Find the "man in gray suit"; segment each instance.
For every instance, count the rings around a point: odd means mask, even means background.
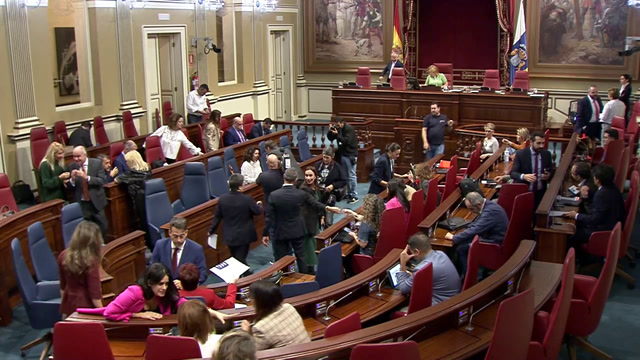
[[[103,210],[106,205],[106,199],[103,187],[105,181],[102,163],[99,159],[88,158],[86,150],[83,146],[76,146],[73,151],[73,156],[74,162],[69,165],[69,170],[71,174],[70,180],[70,184],[73,190],[73,200],[80,203],[83,213],[85,219],[96,223],[100,228],[104,238],[107,228],[107,221]]]

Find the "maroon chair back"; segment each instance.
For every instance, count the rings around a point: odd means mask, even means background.
[[[247,113],[242,116],[243,122],[243,128],[245,135],[249,135],[253,126],[254,126],[255,122],[252,113]]]
[[[354,274],[358,274],[366,270],[374,265],[373,257],[367,255],[357,254],[353,254],[351,262],[351,267]],[[326,338],[326,332],[325,335]]]
[[[106,333],[105,328],[100,324],[96,322],[61,322],[56,323],[54,327],[53,338],[53,356],[55,359],[74,360],[84,360],[88,359],[97,360],[113,360],[114,358]]]
[[[101,145],[106,144],[110,142],[105,129],[102,117],[100,116],[95,116],[93,122],[93,126],[96,143],[97,145]]]
[[[162,126],[162,123],[159,110],[156,107],[155,112],[155,123],[156,129]]]
[[[350,360],[361,360],[384,359],[420,360],[420,351],[417,343],[413,341],[405,341],[403,342],[388,343],[366,344],[356,345],[353,349],[350,356]]]
[[[529,72],[527,71],[523,71],[520,70],[516,71],[514,80],[511,87],[514,88],[520,88],[524,90],[525,91],[529,89]]]
[[[8,177],[5,173],[0,173],[0,208],[8,208],[6,209],[0,209],[0,214],[7,211],[11,211],[18,212],[19,209],[17,205],[13,194],[11,190],[11,186]]]
[[[457,155],[454,155],[451,159],[451,167],[447,172],[445,178],[445,184],[443,192],[441,199],[441,202],[445,200],[449,195],[455,191],[457,184],[456,185],[457,177]]]
[[[465,175],[470,176],[476,171],[480,166],[480,159],[481,151],[475,150],[471,153],[471,154],[468,165],[466,170]]]
[[[424,219],[423,210],[424,197],[422,188],[414,193],[410,202],[410,206],[409,221],[407,225],[406,237],[407,239],[419,231],[418,226],[420,222]]]
[[[636,181],[633,192],[629,191],[628,197],[632,197],[630,208],[628,212],[626,217],[620,244],[619,258],[623,258],[626,254],[629,246],[632,233],[635,222],[638,209],[638,205],[639,199],[638,192],[640,188],[638,181]],[[636,179],[640,178],[635,170],[634,171]],[[632,178],[635,176],[632,174]]]
[[[438,202],[438,185],[437,181],[433,180],[428,182],[427,191],[426,197],[424,201],[423,214],[424,219],[432,212],[436,209]]]
[[[543,359],[557,359],[560,351],[567,322],[573,289],[575,265],[575,252],[573,248],[570,248],[566,255],[563,268],[561,285],[555,302],[550,313],[543,311],[538,311],[534,318],[534,331],[529,345],[528,360]]]
[[[477,283],[479,265],[481,256],[479,249],[480,245],[490,245],[497,248],[495,252],[499,251],[499,246],[496,244],[481,244],[479,241],[479,237],[476,235],[472,241],[469,250],[467,258],[467,269],[464,280],[462,291],[464,291],[471,287]]]
[[[176,158],[176,161],[180,161],[192,158],[194,155],[189,152],[187,148],[183,145],[181,143],[180,148],[178,154]],[[181,130],[187,139],[189,138],[187,130],[183,127]]]
[[[618,168],[620,165],[620,160],[625,147],[624,141],[622,138],[617,140],[609,141],[606,147],[605,153],[603,158],[602,163],[613,167],[616,173],[618,172]]]
[[[230,120],[226,118],[221,118],[220,123],[220,130],[223,132],[220,138],[221,147],[225,147],[224,140],[224,136],[229,127]]]
[[[590,276],[576,274],[569,315],[565,332],[570,335],[580,337],[586,337],[590,335],[597,329],[607,300],[609,296],[612,284],[615,274],[619,256],[621,236],[621,225],[619,221],[612,231],[595,232],[591,235],[590,240],[596,237],[602,237],[607,246],[605,263],[597,279]]]
[[[613,128],[620,129],[624,132],[622,133],[626,132],[626,121],[624,116],[615,116],[612,118],[612,122],[611,127]]]
[[[63,121],[58,121],[54,123],[54,141],[55,141],[63,145],[63,146],[68,144],[69,140],[68,139],[68,135],[66,127],[66,123]]]
[[[370,68],[368,67],[358,67],[356,77],[356,84],[364,88],[370,88],[371,86],[371,79]]]
[[[44,157],[49,146],[51,142],[50,142],[46,128],[43,126],[39,127],[35,127],[30,130],[30,145],[33,169],[37,170],[41,161]]]
[[[547,150],[548,150],[549,146],[550,135],[550,131],[548,128],[545,132],[545,144],[544,149]]]
[[[487,87],[491,89],[501,89],[499,71],[497,70],[486,70],[485,72],[485,76],[483,82],[483,87]]]
[[[112,162],[113,163],[118,155],[123,152],[124,146],[124,142],[115,142],[117,143],[113,143],[110,145],[109,156]]]
[[[630,184],[629,193],[625,200],[625,213],[629,213],[633,200],[633,194],[638,194],[638,180],[639,175],[638,171],[634,170],[633,169],[630,179]],[[636,163],[636,167],[640,166],[640,162]]]
[[[400,68],[394,67],[392,71],[392,75],[390,81],[391,87],[395,90],[406,90],[406,81],[405,70],[404,68]]]
[[[122,117],[124,133],[126,139],[127,139],[138,136],[138,133],[134,123],[133,120],[131,112],[127,110],[123,112]]]
[[[514,183],[512,184],[503,184],[500,190],[499,196],[497,202],[505,211],[509,219],[511,219],[514,202],[516,197],[521,194],[528,192],[530,190],[526,184],[518,183]]]
[[[616,186],[622,192],[624,192],[625,183],[627,178],[627,172],[629,167],[630,157],[630,147],[626,146],[623,151],[621,156],[619,160],[620,164],[615,174],[615,178],[614,182]]]
[[[532,232],[534,213],[534,194],[528,191],[515,197],[512,208],[512,214],[501,248],[502,255],[501,264],[490,270],[496,270],[510,258],[515,252],[522,240],[531,238]]]
[[[447,80],[447,85],[452,87],[453,83],[453,64],[451,63],[434,63],[433,65],[437,67],[439,72],[445,75],[445,77]]]
[[[533,289],[529,289],[524,292],[502,301],[499,306],[494,327],[492,339],[484,360],[520,359],[524,360],[527,356],[529,344],[533,328],[534,308],[534,294]]]
[[[599,146],[597,147],[596,147],[592,156],[592,162],[594,165],[599,164],[602,162],[605,152],[605,147]]]
[[[151,166],[152,162],[158,160],[166,161],[165,157],[162,150],[161,145],[160,137],[156,136],[150,136],[146,138],[146,146],[145,144],[146,152],[146,159],[147,163]]]
[[[169,360],[192,359],[200,358],[203,356],[209,356],[209,354],[201,354],[200,348],[198,342],[194,338],[181,336],[168,336],[152,334],[148,336],[146,341],[145,360]]]
[[[403,236],[397,236],[397,234],[406,234],[406,220],[404,210],[401,206],[397,208],[389,209],[384,211],[382,215],[379,234],[373,258],[376,263],[386,256],[393,248],[403,249],[406,247],[407,241]]]
[[[433,267],[432,263],[429,263],[415,273],[411,293],[407,315],[411,314],[431,306],[432,301],[433,283]]]
[[[170,117],[173,113],[172,105],[170,101],[165,101],[163,104],[162,108],[163,116],[163,123],[166,124],[167,124]]]
[[[361,329],[361,323],[360,314],[357,312],[353,312],[348,316],[330,324],[325,330],[324,334],[324,338],[328,338],[344,334]]]

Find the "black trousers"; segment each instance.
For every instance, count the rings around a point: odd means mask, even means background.
[[[235,258],[244,264],[248,265],[246,261],[250,246],[250,244],[246,244],[244,245],[232,246],[228,246],[230,250],[231,256]]]
[[[83,213],[84,219],[96,223],[99,227],[103,237],[103,241],[107,242],[106,241],[106,231],[108,227],[108,222],[105,215],[104,210],[98,211],[91,201],[80,201],[81,208]]]
[[[288,239],[275,239],[273,242],[273,249],[274,253],[275,261],[277,261],[282,258],[288,254],[290,248],[293,248],[297,261],[298,271],[299,272],[303,273],[307,271],[307,267],[304,256],[304,237],[298,237],[300,238]]]

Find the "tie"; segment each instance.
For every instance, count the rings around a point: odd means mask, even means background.
[[[599,117],[600,112],[600,108],[597,101],[594,99],[592,99],[594,107],[595,114],[596,120],[597,121]]]
[[[176,248],[178,247],[174,248],[173,247],[172,262],[172,271],[174,274],[177,270],[178,264],[178,254],[180,250],[180,248]]]
[[[81,179],[82,183],[82,193],[85,201],[90,201],[90,196],[88,187],[88,183],[85,179]],[[83,164],[82,169],[83,173],[87,173],[84,165]]]
[[[242,131],[236,129],[237,132],[240,139],[240,141],[241,143],[246,141],[246,140],[243,134],[242,135]]]
[[[534,172],[536,176],[536,181],[535,183],[534,190],[539,190],[540,186],[540,179],[541,173],[540,175],[539,160],[539,153],[535,153],[534,158]]]

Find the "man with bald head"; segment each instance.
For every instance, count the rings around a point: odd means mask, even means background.
[[[123,151],[114,159],[113,166],[118,169],[117,176],[125,173],[129,168],[127,164],[125,159],[125,155],[129,152],[138,149],[137,144],[131,140],[127,140],[124,144]]]
[[[264,203],[268,205],[269,194],[270,196],[271,192],[281,188],[284,182],[283,177],[283,173],[281,169],[280,162],[277,155],[273,154],[267,155],[267,166],[268,170],[261,173],[255,182],[263,188],[264,198]]]
[[[603,103],[598,95],[598,90],[597,86],[593,85],[589,88],[587,96],[579,100],[577,107],[576,120],[574,128],[574,132],[583,134],[592,139],[600,138],[601,128],[601,124],[599,121],[603,107]]]
[[[224,138],[224,146],[230,146],[247,141],[247,138],[243,130],[243,120],[239,117],[234,117],[232,127],[228,129],[225,133]]]
[[[100,228],[104,238],[107,227],[107,221],[103,210],[106,205],[106,200],[103,186],[105,183],[104,172],[102,166],[102,162],[98,159],[88,158],[86,150],[83,146],[76,146],[73,151],[73,158],[74,162],[69,165],[70,179],[70,184],[73,190],[73,201],[80,204],[85,219],[96,223]]]

